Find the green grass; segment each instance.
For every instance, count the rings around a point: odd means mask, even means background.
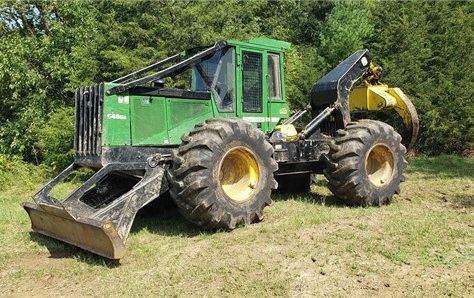
[[[176,296],[234,297],[291,296],[395,297],[452,296],[461,297],[474,296],[474,159],[451,156],[433,158],[421,157],[410,160],[406,173],[407,180],[402,185],[402,195],[396,196],[393,205],[377,208],[349,208],[339,203],[326,188],[324,178],[314,185],[311,193],[295,195],[273,195],[274,204],[265,209],[265,220],[261,223],[239,228],[231,232],[205,232],[185,221],[176,209],[168,209],[158,214],[137,217],[128,240],[126,257],[119,261],[111,261],[30,231],[29,219],[19,204],[44,183],[41,173],[20,173],[21,179],[11,179],[10,174],[0,171],[5,185],[0,197],[0,286],[3,296]],[[75,184],[70,183],[57,191],[61,193]]]

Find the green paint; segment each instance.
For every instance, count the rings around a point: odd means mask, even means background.
[[[248,42],[228,41],[225,49],[190,69],[186,73],[180,74],[171,81],[180,86],[179,90],[166,84],[165,88],[187,94],[186,91],[210,92],[210,99],[194,98],[176,93],[172,97],[159,92],[143,94],[132,89],[116,95],[104,95],[102,142],[107,146],[136,145],[179,145],[183,134],[193,129],[196,124],[215,117],[238,117],[250,122],[266,133],[274,129],[279,120],[289,117],[289,109],[285,99],[284,73],[284,51],[290,47],[290,43],[266,38],[256,38]],[[117,85],[106,82],[106,90]]]
[[[103,145],[110,146],[131,145],[130,124],[130,107],[128,103],[129,99],[128,91],[119,95],[104,96],[103,111],[103,124],[102,139]],[[114,84],[106,83],[104,89],[107,90],[116,85]]]

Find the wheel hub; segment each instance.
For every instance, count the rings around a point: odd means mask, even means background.
[[[251,198],[257,187],[260,177],[260,173],[256,156],[248,149],[244,147],[237,147],[228,151],[224,156],[221,161],[219,169],[219,183],[224,193],[232,200],[238,202],[244,202]]]
[[[393,154],[389,147],[380,144],[376,145],[370,149],[365,162],[365,168],[370,182],[377,187],[381,187],[390,182],[392,178],[394,170],[394,159]]]

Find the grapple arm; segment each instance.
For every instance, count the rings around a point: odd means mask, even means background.
[[[365,84],[365,85],[354,88],[349,97],[349,107],[351,111],[366,110],[370,111],[395,110],[402,119],[405,129],[402,133],[402,143],[406,146],[407,151],[411,150],[414,146],[418,137],[419,129],[419,119],[415,107],[408,97],[404,94],[402,90],[398,88],[392,88],[386,85],[377,85]]]
[[[416,110],[409,98],[398,88],[394,88],[384,85],[379,82],[382,71],[380,67],[374,64],[368,51],[364,49],[354,53],[314,84],[310,96],[310,105],[312,112],[313,118],[316,118],[321,111],[330,106],[334,106],[336,109],[333,113],[335,119],[336,129],[344,128],[351,120],[350,112],[360,110],[377,111],[393,109],[400,115],[405,126],[405,130],[402,134],[403,140],[403,144],[407,147],[407,151],[413,148],[418,136],[419,128],[419,122]],[[357,81],[362,82],[362,86],[352,87]]]
[[[310,104],[312,111],[319,111],[321,107],[325,107],[334,105],[337,108],[336,113],[336,117],[338,120],[338,127],[341,128],[345,127],[350,121],[349,104],[349,97],[353,84],[363,76],[367,71],[371,62],[371,57],[369,51],[364,49],[354,53],[329,72],[314,84],[310,96]]]

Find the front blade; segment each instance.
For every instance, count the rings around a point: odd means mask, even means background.
[[[109,222],[102,222],[90,219],[74,218],[63,208],[52,205],[39,205],[29,202],[24,202],[22,205],[29,215],[32,225],[33,231],[40,233],[79,247],[110,259],[119,259],[123,257],[126,250],[124,241],[119,236],[114,226]]]

